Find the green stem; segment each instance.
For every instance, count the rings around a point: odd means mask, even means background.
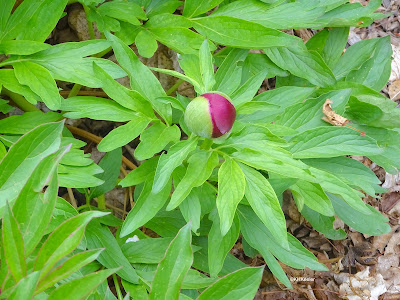
[[[6,95],[21,109],[26,112],[40,111],[40,109],[35,106],[27,101],[24,97],[11,91],[6,89],[3,87],[2,93],[5,95]]]
[[[165,93],[169,96],[175,92],[184,81],[181,79],[180,79]]]
[[[88,19],[89,11],[90,10],[89,7],[83,4],[83,6],[86,16],[88,27],[89,35],[91,40],[92,40],[96,39],[93,26],[93,23]]]
[[[77,96],[79,92],[82,87],[82,85],[75,83],[73,87],[68,95],[67,99],[68,98]]]
[[[118,281],[116,274],[114,274],[112,275],[113,279],[117,294],[118,298],[118,300],[123,300],[123,298],[120,287]]]
[[[98,208],[102,210],[105,210],[106,208],[105,195],[103,194],[97,197]]]
[[[213,140],[209,139],[205,139],[200,148],[200,149],[209,150],[213,144]]]

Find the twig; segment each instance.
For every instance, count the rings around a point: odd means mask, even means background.
[[[79,91],[77,94],[77,96],[90,96],[99,97],[108,98],[108,96],[105,92],[101,91]],[[68,97],[71,91],[63,90],[59,92],[62,97]]]
[[[78,208],[77,202],[73,194],[73,192],[71,188],[67,187],[67,189],[70,201],[72,205],[75,209]]]

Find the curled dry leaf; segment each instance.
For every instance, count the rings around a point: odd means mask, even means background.
[[[331,105],[333,102],[329,99],[327,99],[324,104],[322,110],[322,111],[324,115],[322,118],[325,122],[327,122],[335,126],[345,126],[348,121],[349,123],[349,120],[341,116],[334,111],[333,110],[331,106]]]
[[[324,115],[321,119],[335,126],[345,126],[357,131],[361,133],[361,136],[365,136],[365,133],[360,131],[357,129],[347,124],[349,121],[348,119],[338,114],[332,109],[331,105],[333,102],[329,99],[327,99],[324,104],[322,110],[322,111]]]

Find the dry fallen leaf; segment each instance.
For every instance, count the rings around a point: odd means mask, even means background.
[[[400,79],[398,79],[394,81],[389,85],[388,90],[389,96],[391,100],[395,101],[400,100]]]
[[[335,126],[345,126],[348,121],[349,123],[349,120],[341,116],[334,111],[332,109],[331,105],[333,102],[329,99],[327,99],[324,104],[322,110],[324,117],[321,119]]]
[[[378,300],[379,296],[383,294],[387,291],[384,280],[381,274],[370,275],[370,270],[368,266],[367,268],[361,271],[354,275],[349,274],[345,273],[335,274],[334,277],[336,282],[340,284],[340,294],[350,300]]]
[[[345,123],[349,122],[350,121],[346,118],[338,114],[332,109],[331,105],[333,102],[329,99],[327,99],[324,104],[322,110],[322,111],[324,115],[321,119],[335,126],[345,126],[357,131],[361,133],[361,136],[365,136],[365,133]]]

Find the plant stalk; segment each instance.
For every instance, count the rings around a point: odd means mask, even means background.
[[[41,111],[41,110],[29,102],[22,96],[7,89],[3,87],[2,93],[5,95],[6,95],[21,109],[26,112],[28,112]]]
[[[114,274],[112,275],[113,279],[117,294],[118,298],[118,300],[123,300],[123,298],[120,287],[118,281],[116,274]]]
[[[180,79],[165,93],[169,96],[175,92],[184,81],[181,79]]]

